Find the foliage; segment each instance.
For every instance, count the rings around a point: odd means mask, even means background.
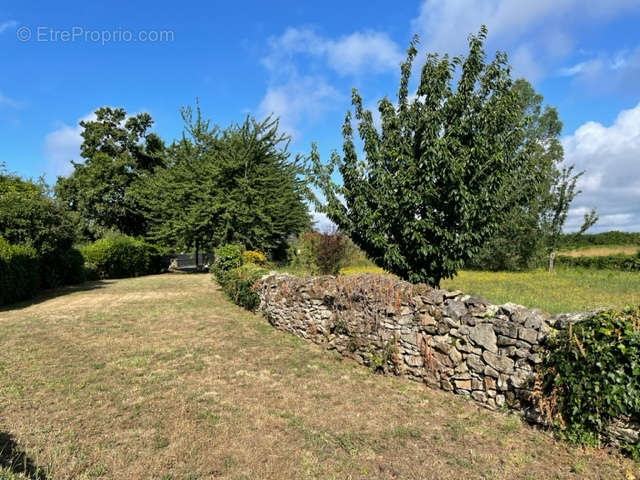
[[[150,235],[156,242],[180,248],[212,249],[219,245],[238,243],[248,249],[262,251],[274,257],[284,254],[287,236],[303,231],[310,223],[309,215],[303,199],[306,189],[302,176],[305,172],[301,156],[291,160],[288,150],[289,137],[279,132],[278,121],[271,118],[259,122],[248,116],[242,124],[221,129],[204,120],[197,106],[195,119],[191,107],[181,110],[186,129],[182,139],[170,146],[167,152],[167,166],[158,170],[150,180],[139,186],[139,200],[151,224]]]
[[[243,264],[252,263],[261,266],[266,266],[266,255],[262,252],[251,250],[246,250],[242,252],[242,260]]]
[[[287,255],[289,260],[289,270],[296,272],[302,272],[306,274],[315,275],[319,273],[319,269],[315,261],[312,245],[314,232],[305,232],[298,235],[290,242]]]
[[[316,233],[312,235],[311,247],[315,263],[318,267],[320,273],[326,275],[336,275],[344,264],[347,252],[347,237],[338,231],[333,233]]]
[[[31,246],[41,259],[40,277],[42,288],[50,288],[83,281],[82,262],[78,257],[78,253],[72,249],[76,233],[76,223],[72,215],[50,196],[47,185],[42,181],[34,182],[0,171],[0,235],[10,243]]]
[[[248,310],[253,311],[260,305],[260,296],[252,289],[255,282],[268,273],[268,270],[252,263],[248,263],[228,271],[225,276],[226,280],[223,286],[224,291],[231,300],[238,305]]]
[[[552,207],[545,215],[543,223],[547,239],[547,250],[549,254],[549,270],[553,272],[555,251],[557,250],[559,240],[562,234],[562,229],[566,219],[571,201],[581,192],[575,189],[577,181],[584,172],[573,174],[574,165],[573,166],[563,167],[559,175],[559,179],[552,189],[553,202]],[[599,218],[594,208],[591,211],[585,214],[583,224],[577,234],[579,236],[596,223]]]
[[[334,152],[328,165],[322,165],[314,145],[311,155],[314,167],[314,181],[326,200],[325,205],[317,201],[317,209],[323,212],[382,268],[412,282],[424,282],[437,286],[442,278],[451,278],[479,249],[500,223],[502,217],[509,207],[510,179],[521,165],[517,152],[523,136],[522,113],[510,76],[505,54],[499,52],[490,63],[485,63],[484,43],[487,28],[482,27],[480,34],[469,37],[469,54],[463,58],[429,54],[422,70],[415,99],[410,101],[408,87],[412,65],[417,52],[417,38],[411,42],[403,65],[397,106],[385,97],[378,104],[381,120],[381,133],[376,130],[372,113],[364,109],[360,95],[354,88],[352,99],[366,161],[358,161],[349,111],[343,126],[343,158]],[[342,177],[342,185],[335,184],[331,177],[336,166]]]
[[[39,259],[37,253],[33,247],[21,245],[12,245],[4,239],[0,237],[0,305],[4,305],[30,298],[36,294],[40,286]]]
[[[159,273],[165,268],[161,249],[156,246],[123,234],[113,234],[82,247],[81,252],[90,271],[95,270],[99,278],[124,278]]]
[[[525,79],[517,79],[513,85],[513,90],[518,99],[518,106],[524,119],[524,133],[517,151],[518,165],[507,180],[513,185],[506,190],[511,206],[477,254],[464,267],[479,270],[520,270],[530,268],[539,263],[543,255],[546,240],[543,221],[546,213],[553,205],[553,186],[558,180],[558,165],[563,159],[563,151],[560,141],[562,126],[556,109],[547,105],[543,107],[543,99]]]
[[[313,232],[302,233],[290,243],[288,254],[290,267],[294,271],[314,275],[318,274],[329,275],[336,275],[342,267],[346,265],[349,260],[360,262],[367,261],[362,252],[351,242],[347,236],[339,232]]]
[[[576,257],[560,255],[556,257],[556,263],[563,266],[575,268],[587,268],[604,269],[628,271],[640,271],[640,251],[635,255],[626,255],[622,254],[594,256],[582,256]]]
[[[583,234],[579,235],[576,233],[562,234],[558,240],[558,247],[568,250],[586,247],[597,246],[626,245],[640,245],[640,232],[635,232],[608,231],[595,234]]]
[[[147,229],[146,218],[141,214],[136,195],[136,185],[148,178],[155,168],[164,164],[164,144],[158,136],[148,132],[154,122],[147,113],[142,113],[129,117],[123,108],[100,107],[95,113],[95,119],[81,121],[83,142],[80,149],[84,163],[72,162],[74,169],[69,177],[59,177],[55,189],[56,196],[72,211],[77,213],[80,219],[82,234],[89,239],[96,239],[111,231],[117,231],[129,235],[143,235]]]
[[[13,175],[0,171],[0,235],[12,244],[23,244],[32,246],[38,253],[43,254],[64,250],[71,247],[75,239],[75,226],[72,217],[53,199],[48,194],[48,187],[42,181],[36,182],[25,180]]]
[[[557,411],[561,418],[557,424],[567,438],[584,443],[593,443],[601,438],[612,421],[619,418],[640,422],[640,308],[629,308],[622,311],[604,311],[589,319],[574,324],[567,330],[550,337],[549,346],[551,352],[546,360],[544,384],[547,394],[557,397]],[[636,458],[640,458],[640,445],[624,445]]]
[[[214,276],[219,283],[223,286],[225,285],[227,273],[231,270],[240,267],[243,263],[243,250],[242,246],[234,244],[226,244],[215,249],[214,254],[214,259],[212,268]]]
[[[70,248],[58,253],[50,253],[40,257],[40,271],[43,288],[50,288],[63,285],[71,285],[81,283],[85,281],[84,257],[78,249],[74,248]]]

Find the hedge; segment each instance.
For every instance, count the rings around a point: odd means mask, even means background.
[[[214,252],[214,260],[212,268],[213,275],[229,298],[238,305],[253,311],[259,306],[260,300],[258,294],[252,289],[255,282],[269,272],[265,267],[266,257],[262,252],[243,250],[242,246],[231,244],[219,246]]]
[[[5,305],[30,298],[35,295],[40,287],[39,257],[33,248],[21,245],[12,245],[0,237],[0,305]]]
[[[602,312],[589,319],[576,323],[569,328],[549,337],[547,341],[550,353],[545,360],[544,386],[547,399],[555,399],[548,411],[556,417],[555,425],[565,438],[580,443],[596,445],[606,436],[612,423],[620,419],[637,423],[640,419],[640,307],[617,311],[611,310]],[[621,446],[635,458],[640,458],[640,443],[626,443]]]
[[[572,233],[562,235],[558,245],[564,249],[570,249],[597,246],[612,245],[640,245],[640,232],[634,232],[608,231],[595,234],[582,234]]]
[[[167,268],[163,253],[159,247],[125,235],[112,235],[98,240],[80,248],[90,276],[100,278],[117,278],[134,277],[151,274],[158,273]]]
[[[240,267],[243,263],[243,246],[232,244],[227,244],[216,248],[214,252],[214,260],[212,270],[214,276],[220,285],[224,287],[227,275],[230,270]]]
[[[43,255],[40,259],[40,266],[41,288],[53,288],[65,285],[72,285],[81,283],[85,281],[84,258],[81,252],[77,248],[72,248],[62,252],[54,252],[50,254]]]
[[[640,271],[640,253],[635,255],[630,255],[620,254],[601,256],[590,256],[574,257],[562,255],[558,255],[556,259],[556,264],[569,267],[576,267],[596,269],[605,269],[627,271]]]
[[[252,289],[255,282],[268,273],[267,269],[251,263],[232,269],[227,272],[223,288],[228,297],[236,304],[248,310],[253,311],[260,305],[260,296]]]

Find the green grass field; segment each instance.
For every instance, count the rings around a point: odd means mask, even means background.
[[[500,304],[510,302],[541,309],[552,314],[586,310],[603,307],[620,308],[629,305],[640,305],[640,273],[603,270],[571,269],[563,268],[549,274],[545,269],[526,272],[492,272],[462,271],[455,278],[442,281],[441,287],[448,290],[460,290],[466,293],[483,296],[489,301]],[[385,273],[382,269],[375,267],[346,267],[341,270],[341,274],[345,275],[367,273]]]
[[[602,307],[621,308],[627,305],[640,305],[640,273],[602,270],[570,269],[559,269],[553,273],[541,270],[529,272],[482,272],[464,271],[453,279],[444,281],[442,287],[448,289],[459,289],[466,293],[481,295],[495,303],[511,302],[541,309],[550,313],[557,313],[579,311]]]

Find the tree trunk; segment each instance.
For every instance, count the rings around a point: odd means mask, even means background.
[[[196,270],[200,269],[199,268],[199,245],[197,240],[196,239],[195,246],[195,262]]]
[[[554,263],[555,255],[555,251],[551,251],[549,255],[549,272],[552,273],[554,269]]]

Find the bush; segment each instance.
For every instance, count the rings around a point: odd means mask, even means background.
[[[330,275],[336,275],[339,271],[345,260],[347,251],[347,237],[338,231],[333,233],[318,233],[314,235],[312,242],[312,250],[315,262],[321,274]]]
[[[630,255],[620,254],[600,256],[590,256],[574,257],[559,255],[556,258],[556,265],[560,265],[574,268],[576,267],[598,269],[605,269],[627,271],[640,271],[640,252],[635,255]]]
[[[40,264],[40,271],[43,288],[52,288],[64,285],[71,285],[85,282],[84,258],[82,254],[78,249],[71,248],[64,251],[46,254],[42,256]]]
[[[20,245],[12,245],[0,237],[0,305],[4,305],[27,299],[33,297],[37,292],[40,286],[39,262],[39,258],[35,250],[31,247]]]
[[[242,254],[242,260],[243,264],[247,264],[251,263],[257,265],[263,266],[266,265],[266,255],[262,252],[251,250],[245,250]]]
[[[235,303],[253,312],[260,305],[260,297],[253,289],[254,283],[269,271],[253,263],[249,263],[227,271],[225,281],[223,288],[228,297]]]
[[[290,265],[295,270],[301,270],[311,274],[327,274],[336,275],[349,258],[358,257],[366,259],[364,255],[345,235],[339,232],[330,233],[308,232],[299,236],[297,240],[290,247],[289,254],[291,261]]]
[[[113,235],[98,240],[81,248],[82,254],[88,267],[89,271],[96,270],[98,278],[118,278],[133,277],[162,272],[164,263],[162,252],[158,247],[125,235]]]
[[[550,353],[545,361],[544,387],[547,398],[558,398],[554,410],[558,415],[556,425],[567,439],[582,443],[597,444],[613,420],[622,419],[636,422],[640,421],[640,308],[630,308],[623,311],[605,311],[589,319],[576,323],[568,329],[550,337],[548,341]],[[635,457],[640,459],[640,444],[626,444],[622,447]]]
[[[240,267],[243,262],[243,249],[241,246],[233,244],[226,244],[215,249],[214,254],[213,273],[217,281],[224,287],[226,280],[227,273],[232,269]]]
[[[319,272],[312,249],[312,241],[315,234],[314,232],[309,232],[298,235],[291,243],[288,250],[289,266],[292,270],[302,272],[313,275]]]

